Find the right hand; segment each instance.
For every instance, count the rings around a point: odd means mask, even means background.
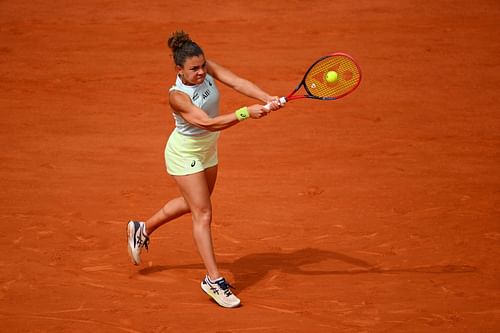
[[[271,113],[271,111],[275,111],[281,108],[282,106],[279,101],[278,99],[272,99],[274,100],[270,101],[270,105],[268,106],[257,104],[248,107],[249,114],[251,118],[255,119],[259,119]]]
[[[259,119],[269,114],[271,111],[265,108],[264,105],[256,104],[247,107],[250,117],[251,118],[255,119]]]

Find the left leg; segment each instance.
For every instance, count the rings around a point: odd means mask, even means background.
[[[172,199],[166,203],[159,211],[149,218],[146,222],[146,229],[149,237],[156,229],[169,222],[191,211],[183,196]],[[211,168],[207,168],[204,172],[210,195],[212,194],[214,189],[217,177],[218,171],[217,165]]]
[[[171,200],[155,214],[145,222],[137,221],[130,221],[127,226],[128,242],[128,251],[133,263],[138,266],[141,261],[140,255],[143,247],[148,248],[149,240],[150,235],[159,227],[166,223],[191,211],[191,209],[184,197],[179,197]],[[217,165],[198,173],[196,177],[192,177],[192,175],[184,176],[174,176],[174,179],[188,179],[187,184],[194,182],[194,188],[207,189],[207,195],[211,210],[210,197],[215,185],[217,176]],[[200,239],[205,245],[210,244],[208,247],[204,246],[205,250],[201,252],[203,258],[208,260],[209,265],[206,267],[211,267],[210,271],[214,274],[218,274],[215,263],[211,241],[210,229],[208,227],[209,243],[206,240],[207,231],[199,232],[199,224],[194,224],[194,235]],[[183,193],[182,187],[178,184]]]

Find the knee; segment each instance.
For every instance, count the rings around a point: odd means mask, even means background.
[[[207,226],[211,224],[212,215],[212,211],[210,207],[203,207],[205,208],[195,209],[197,210],[192,210],[193,221],[196,225],[203,226]]]

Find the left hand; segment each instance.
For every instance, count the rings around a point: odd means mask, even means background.
[[[266,104],[270,104],[269,107],[269,111],[274,111],[279,110],[282,106],[282,105],[279,100],[279,97],[277,96],[269,96],[266,100]]]

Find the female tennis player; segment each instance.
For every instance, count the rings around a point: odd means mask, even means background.
[[[211,233],[212,210],[211,195],[216,181],[218,169],[217,144],[219,132],[250,118],[259,119],[280,108],[278,97],[270,95],[253,83],[238,76],[222,66],[206,58],[201,48],[183,30],[172,34],[168,40],[168,45],[172,51],[177,74],[175,85],[169,90],[169,103],[173,111],[176,126],[169,138],[165,150],[165,156],[167,171],[173,178],[181,193],[180,197],[175,198],[166,203],[159,211],[146,221],[129,221],[127,228],[129,253],[134,264],[139,265],[142,247],[148,248],[151,234],[158,228],[168,222],[191,211],[193,224],[193,236],[207,272],[201,284],[202,289],[220,305],[224,307],[237,307],[241,301],[231,292],[229,283],[221,276],[216,263]],[[260,104],[251,105],[223,115],[219,114],[219,94],[216,84],[216,79],[240,93],[258,100],[264,104],[270,103],[268,109]]]

